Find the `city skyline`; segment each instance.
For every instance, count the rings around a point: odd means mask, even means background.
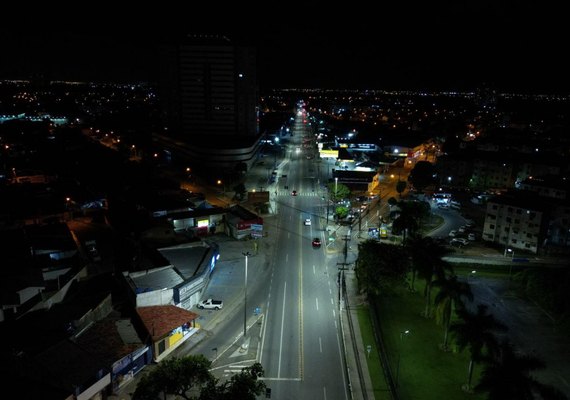
[[[39,74],[51,79],[97,81],[156,81],[158,73],[158,45],[171,35],[187,33],[224,34],[238,42],[255,46],[258,52],[260,89],[291,87],[306,88],[432,89],[455,90],[473,89],[485,85],[499,89],[524,92],[567,93],[570,89],[566,73],[570,66],[563,53],[564,41],[562,13],[553,6],[539,6],[527,3],[510,6],[487,1],[469,5],[381,5],[378,11],[353,5],[345,10],[336,10],[310,3],[288,7],[287,12],[275,11],[273,17],[257,10],[230,22],[216,18],[211,13],[191,16],[169,16],[171,31],[163,31],[157,27],[135,26],[119,31],[111,29],[116,25],[110,22],[107,30],[48,30],[37,33],[4,29],[0,34],[5,60],[0,67],[0,79],[26,78]]]

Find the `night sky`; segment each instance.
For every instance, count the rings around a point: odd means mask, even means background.
[[[42,28],[33,33],[20,29],[0,28],[1,57],[0,78],[25,78],[33,73],[42,73],[51,79],[133,81],[156,80],[157,62],[156,49],[161,40],[172,35],[184,33],[223,33],[240,42],[250,43],[258,48],[260,88],[303,87],[392,89],[431,89],[460,90],[471,89],[485,84],[499,89],[524,92],[569,93],[570,62],[566,61],[570,32],[561,5],[546,6],[537,2],[472,1],[442,6],[434,1],[419,5],[412,2],[377,2],[378,11],[369,9],[371,2],[345,2],[342,7],[306,2],[287,2],[288,8],[281,8],[267,1],[256,8],[259,18],[254,17],[251,8],[231,10],[222,17],[207,10],[156,12],[142,10],[146,18],[118,16],[99,18],[90,13],[87,18],[72,22],[63,18],[41,20],[39,24]],[[228,23],[229,15],[241,15]],[[160,27],[167,24],[168,32]]]

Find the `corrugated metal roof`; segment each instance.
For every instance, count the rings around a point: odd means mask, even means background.
[[[177,272],[175,268],[171,266],[171,267],[150,270],[145,274],[130,274],[131,278],[136,287],[137,291],[156,290],[167,288],[172,288],[184,281],[183,277]]]

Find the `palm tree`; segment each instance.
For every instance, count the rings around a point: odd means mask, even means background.
[[[434,278],[439,279],[443,277],[445,270],[452,270],[452,266],[441,259],[450,252],[449,250],[441,246],[430,237],[423,237],[415,235],[411,237],[406,246],[411,256],[412,270],[412,278],[411,289],[414,290],[414,283],[416,274],[425,280],[426,284],[424,290],[424,296],[426,300],[424,314],[427,319],[431,313],[431,292],[432,282]]]
[[[567,399],[567,397],[557,389],[539,382],[529,374],[536,369],[544,368],[543,362],[536,358],[529,355],[517,355],[511,345],[506,341],[501,344],[499,356],[494,359],[490,360],[484,369],[480,382],[474,389],[478,392],[487,392],[489,400],[533,400],[538,398],[542,399],[557,400]]]
[[[462,320],[452,323],[449,330],[456,334],[456,342],[461,352],[468,347],[471,355],[468,370],[468,378],[467,383],[463,388],[468,391],[471,390],[471,386],[474,364],[482,361],[485,356],[492,357],[498,353],[498,345],[492,331],[505,331],[506,327],[494,318],[493,315],[487,313],[487,306],[480,304],[477,307],[477,312],[473,313],[464,308],[455,311]]]
[[[461,309],[464,307],[463,302],[463,298],[467,298],[469,301],[473,301],[473,296],[470,285],[468,283],[458,281],[457,275],[452,275],[447,278],[444,277],[433,282],[433,285],[441,288],[435,297],[434,303],[437,307],[437,314],[438,322],[442,322],[445,328],[444,337],[444,341],[442,347],[444,351],[448,351],[448,336],[452,313],[452,309]]]

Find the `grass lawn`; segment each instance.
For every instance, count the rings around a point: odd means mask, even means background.
[[[363,306],[358,308],[358,319],[361,331],[361,335],[365,346],[370,345],[371,349],[370,353],[366,360],[373,385],[374,395],[376,400],[390,400],[391,398],[388,387],[383,374],[382,367],[377,346],[376,345],[375,338],[370,317],[369,307]]]
[[[399,364],[398,384],[400,399],[405,400],[420,399],[424,400],[485,399],[485,395],[468,394],[462,391],[461,386],[466,383],[469,355],[467,350],[463,353],[440,351],[444,332],[443,327],[436,324],[435,319],[426,319],[420,315],[424,309],[423,282],[418,282],[419,292],[412,293],[403,288],[398,288],[392,293],[381,298],[378,303],[382,333],[394,377],[396,380],[398,360]],[[376,350],[369,321],[363,308],[359,316],[364,344],[373,343],[373,348],[368,363],[377,400],[387,398],[386,387],[378,356],[374,354]],[[476,364],[472,383],[477,383],[482,367]],[[408,335],[401,333],[409,329]]]

